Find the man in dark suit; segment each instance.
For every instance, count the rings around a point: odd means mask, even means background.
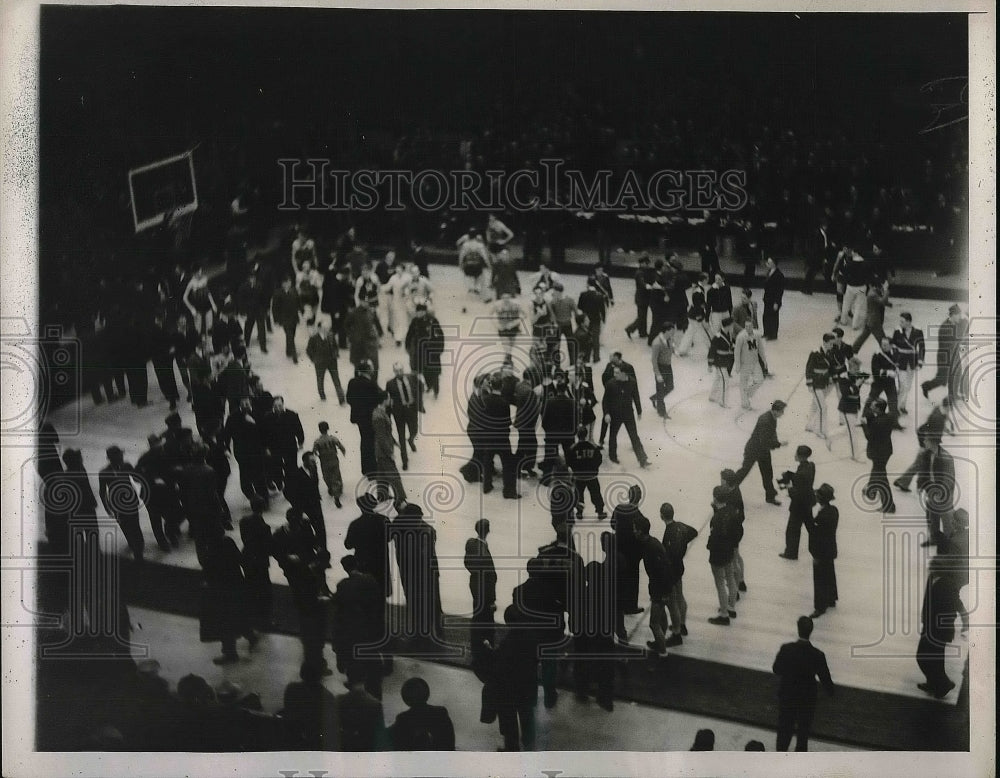
[[[817,692],[817,678],[829,695],[834,695],[834,687],[824,653],[812,645],[809,640],[814,625],[810,617],[800,617],[797,623],[798,641],[782,645],[773,664],[773,672],[780,677],[778,727],[776,750],[782,752],[788,749],[793,733],[797,733],[796,751],[803,752],[808,751],[808,740],[815,711]]]
[[[286,513],[287,523],[274,531],[270,544],[271,554],[279,564],[286,578],[298,618],[303,652],[303,659],[300,672],[304,680],[310,674],[318,678],[332,674],[323,655],[323,649],[327,636],[328,604],[326,597],[325,569],[329,564],[328,554],[321,554],[319,541],[312,528],[299,511],[290,507]]]
[[[828,225],[824,218],[818,226],[810,230],[806,238],[805,252],[806,256],[805,263],[806,267],[802,290],[803,294],[812,295],[814,280],[822,270],[832,245]]]
[[[336,340],[325,322],[321,321],[317,326],[315,333],[308,339],[306,351],[308,357],[313,363],[315,369],[318,392],[320,400],[326,400],[325,389],[325,378],[328,371],[330,375],[341,407],[346,401],[340,379],[338,366],[339,350]]]
[[[320,495],[318,471],[315,454],[311,450],[302,454],[302,466],[289,473],[286,477],[285,495],[292,507],[304,514],[310,522],[323,549],[327,548],[326,530]]]
[[[660,541],[649,535],[649,521],[644,524],[634,523],[633,527],[648,580],[648,591],[650,599],[650,616],[649,623],[654,639],[645,645],[661,657],[666,657],[666,635],[669,625],[666,607],[668,597],[678,580],[677,570],[671,564],[671,559]]]
[[[173,337],[167,328],[166,320],[161,312],[157,312],[154,317],[153,323],[148,332],[149,341],[148,345],[155,374],[162,394],[168,402],[171,411],[176,410],[179,397],[174,371]]]
[[[108,466],[101,470],[98,477],[100,498],[109,516],[118,523],[136,561],[143,562],[144,539],[139,522],[139,513],[140,501],[133,483],[133,478],[138,486],[141,482],[141,478],[131,464],[125,461],[122,450],[116,446],[112,446],[107,449]]]
[[[762,319],[763,333],[765,340],[777,340],[779,325],[779,312],[782,304],[785,282],[783,273],[777,268],[775,260],[770,257],[765,261],[768,274],[764,283],[763,301],[764,307]]]
[[[217,319],[213,325],[211,336],[214,353],[220,353],[228,349],[234,352],[243,337],[243,329],[236,318],[236,311],[233,303],[227,302],[221,308]]]
[[[439,566],[436,550],[436,530],[423,519],[423,510],[413,503],[404,505],[391,522],[390,534],[395,543],[396,557],[401,582],[406,601],[405,621],[403,627],[403,636],[436,644],[440,631],[442,613],[440,595]]]
[[[916,656],[917,663],[926,678],[926,682],[918,684],[918,688],[939,699],[944,698],[956,685],[947,675],[944,667],[945,647],[955,639],[955,620],[958,613],[964,610],[949,561],[941,556],[931,558],[921,613],[921,630]]]
[[[813,488],[815,477],[815,464],[807,460],[813,452],[808,446],[801,445],[796,448],[795,459],[798,464],[797,470],[793,473],[787,472],[783,474],[782,483],[787,486],[790,500],[789,513],[785,534],[785,550],[778,556],[790,560],[797,560],[802,526],[812,519],[812,509],[815,504],[815,494]]]
[[[706,273],[713,278],[715,273],[721,273],[721,267],[719,263],[719,257],[715,247],[715,238],[714,234],[706,234],[706,239],[699,250],[702,273]]]
[[[969,329],[969,320],[965,318],[959,305],[953,304],[949,309],[948,316],[937,331],[937,371],[933,379],[922,383],[921,388],[924,397],[928,398],[929,391],[939,386],[947,386],[949,396],[953,399],[967,397],[968,389],[961,363],[963,356]]]
[[[374,429],[372,425],[372,414],[379,401],[380,390],[374,378],[375,368],[369,360],[358,362],[356,376],[349,381],[346,392],[346,399],[351,407],[350,421],[358,427],[360,439],[360,447],[361,467],[363,475],[370,478],[377,470]]]
[[[495,473],[495,457],[500,459],[504,499],[519,499],[521,495],[517,492],[517,466],[510,445],[511,416],[509,402],[503,398],[503,378],[498,375],[490,375],[483,384],[481,398],[483,403],[481,421],[480,439],[482,462],[483,494],[490,492],[493,487],[492,480]]]
[[[206,463],[207,449],[203,446],[198,446],[193,453],[191,461],[184,465],[178,479],[181,486],[181,495],[184,512],[189,524],[189,529],[198,549],[202,548],[221,537],[225,534],[224,521],[224,513],[218,497],[216,472]]]
[[[375,698],[381,700],[385,663],[382,655],[376,649],[387,640],[384,597],[379,584],[373,576],[359,567],[355,557],[349,555],[340,560],[347,577],[338,582],[333,598],[334,629],[331,644],[337,658],[338,669],[344,672],[352,662],[359,664],[365,677],[365,690]]]
[[[283,705],[280,715],[287,728],[289,745],[306,750],[340,750],[340,724],[335,695],[322,685],[323,670],[311,664],[303,664],[300,670],[301,681],[295,681],[287,685],[284,692]],[[326,669],[326,674],[333,672]]]
[[[626,427],[634,452],[642,468],[648,467],[649,461],[637,431],[636,414],[641,417],[641,403],[634,372],[630,375],[621,367],[614,367],[612,371],[612,379],[606,383],[603,401],[606,421],[610,427],[609,452],[609,460],[617,465],[617,435],[622,424]],[[633,415],[633,405],[635,410]]]
[[[476,630],[472,636],[477,645],[483,640],[489,640],[491,645],[495,640],[494,613],[496,609],[496,593],[497,575],[491,552],[486,539],[490,530],[490,523],[488,519],[479,519],[475,524],[475,537],[468,539],[465,546],[464,565],[470,576],[469,585],[473,603],[472,620]]]
[[[618,568],[620,597],[624,614],[629,615],[640,613],[644,610],[638,606],[639,578],[639,565],[642,559],[642,548],[638,538],[643,534],[635,529],[637,525],[645,528],[645,535],[649,532],[650,522],[637,507],[642,499],[642,490],[637,484],[629,487],[628,502],[616,506],[612,513],[610,523],[615,535],[617,552],[623,555],[625,563]]]
[[[717,591],[719,606],[717,615],[709,619],[709,623],[719,626],[728,626],[737,615],[735,608],[739,595],[736,556],[738,547],[743,535],[743,526],[730,499],[730,487],[721,485],[713,488],[712,499],[713,516],[710,521],[710,532],[707,544],[709,551],[709,561]]]
[[[587,317],[590,339],[590,346],[589,353],[583,353],[579,355],[586,362],[600,363],[600,338],[601,328],[607,314],[608,298],[598,289],[598,279],[590,278],[587,282],[587,287],[579,296],[577,306]]]
[[[406,501],[406,494],[402,479],[395,462],[394,450],[399,445],[394,439],[389,411],[389,394],[380,391],[379,403],[372,412],[371,420],[374,438],[376,473],[372,478],[378,486],[377,494],[380,500],[386,499],[390,491],[397,507]]]
[[[258,496],[268,503],[268,494],[265,464],[265,455],[264,436],[260,426],[252,412],[252,403],[248,397],[240,402],[239,410],[228,417],[223,431],[222,438],[226,445],[231,448],[239,466],[241,489],[246,497]]]
[[[240,357],[234,357],[228,361],[215,380],[218,395],[226,400],[229,414],[233,413],[239,406],[242,399],[250,395],[249,384],[250,366],[244,352]],[[210,428],[211,420],[206,424],[199,424],[199,431],[203,430],[207,432]],[[206,397],[195,397],[199,400],[207,405]],[[212,414],[209,412],[210,419]]]
[[[455,751],[455,735],[454,726],[446,708],[427,704],[431,690],[422,678],[413,677],[404,682],[401,689],[401,696],[408,709],[397,716],[394,723],[389,729],[390,740],[394,751]]]
[[[250,345],[255,327],[258,335],[258,342],[262,353],[267,353],[266,326],[266,321],[268,313],[268,292],[258,276],[256,269],[251,269],[246,279],[239,287],[236,294],[236,308],[238,313],[246,317],[243,333],[244,343]]]
[[[423,397],[424,385],[415,373],[406,373],[402,363],[398,362],[393,365],[394,377],[387,382],[385,389],[391,400],[391,413],[397,432],[403,470],[408,470],[408,460],[407,443],[411,451],[416,452],[415,438],[418,428],[418,414],[425,412]]]
[[[560,448],[564,459],[568,460],[577,427],[577,406],[569,391],[565,373],[558,371],[545,397],[542,415],[542,427],[545,433],[544,449],[545,454],[542,466],[543,473],[549,473],[560,458]]]
[[[353,551],[359,569],[372,575],[381,586],[384,598],[391,596],[391,569],[389,563],[389,521],[387,517],[375,511],[377,503],[375,496],[366,493],[357,498],[357,502],[362,514],[349,524],[344,542],[345,548]]]
[[[968,522],[968,512],[964,509],[959,508],[953,512],[951,519],[951,531],[941,542],[938,547],[938,556],[950,558],[949,570],[955,580],[956,591],[959,592],[970,583],[970,538]],[[968,632],[970,624],[968,611],[963,607],[960,611],[963,625],[962,630],[963,634]]]
[[[654,282],[650,289],[649,306],[651,318],[650,328],[646,338],[647,345],[651,345],[653,340],[661,333],[663,323],[667,321],[670,309],[670,303],[669,296],[672,292],[676,274],[676,270],[672,266],[661,259],[657,259],[654,264]]]
[[[537,422],[542,410],[542,386],[533,387],[527,369],[521,381],[516,384],[514,392],[514,402],[515,408],[513,424],[518,434],[517,448],[514,455],[516,466],[523,475],[533,477],[537,475],[534,469],[537,457],[538,445],[536,430]]]
[[[887,412],[887,402],[880,398],[867,403],[862,415],[861,424],[867,441],[866,454],[872,464],[868,482],[865,488],[865,496],[873,502],[877,500],[881,501],[881,511],[885,513],[895,513],[895,506],[887,474],[887,464],[893,453],[892,432],[896,417]]]
[[[953,507],[956,484],[954,459],[940,444],[940,438],[928,437],[925,441],[923,447],[926,453],[924,469],[917,475],[917,490],[922,494],[926,517],[928,537],[921,545],[925,547],[939,544],[950,531],[950,527],[942,527],[942,523],[950,518]]]
[[[281,283],[281,287],[273,293],[271,304],[271,310],[274,321],[284,329],[286,345],[285,352],[287,357],[291,358],[294,364],[298,364],[298,356],[295,344],[295,334],[299,321],[301,305],[298,293],[294,288],[290,277],[285,277]]]
[[[904,492],[909,492],[912,479],[923,471],[927,470],[927,462],[929,455],[926,445],[928,440],[936,440],[939,444],[944,436],[953,434],[951,427],[950,413],[951,399],[945,396],[939,405],[934,405],[925,422],[917,427],[917,437],[919,448],[917,455],[914,461],[901,476],[893,481],[893,485]]]
[[[404,344],[409,357],[411,370],[423,378],[429,391],[433,392],[436,400],[440,391],[440,378],[442,370],[441,356],[445,343],[445,336],[438,319],[427,310],[426,303],[416,303],[414,317],[407,331]]]
[[[728,492],[726,501],[733,511],[737,523],[742,527],[746,521],[745,503],[736,476],[736,472],[728,467],[720,472],[721,485],[727,488]],[[748,590],[745,581],[745,562],[741,554],[739,545],[737,545],[734,555],[734,564],[737,582],[737,590],[744,593]]]
[[[179,526],[182,516],[176,490],[176,474],[172,472],[166,457],[160,436],[154,433],[146,437],[150,448],[140,456],[136,464],[136,470],[139,475],[140,497],[146,507],[154,536],[161,550],[166,551],[179,546]]]
[[[613,698],[616,675],[614,656],[616,649],[614,638],[620,621],[622,634],[624,628],[615,598],[617,577],[616,555],[612,533],[604,531],[601,535],[601,544],[607,555],[604,562],[592,561],[585,566],[584,609],[584,626],[575,637],[574,646],[578,657],[574,665],[574,673],[577,699],[582,702],[589,700],[591,685],[596,682],[597,688],[596,699],[600,707],[609,712],[614,708]]]
[[[839,520],[839,510],[831,504],[834,498],[834,488],[825,482],[815,491],[820,508],[815,517],[808,520],[806,524],[809,534],[808,548],[813,560],[814,600],[814,611],[810,617],[817,618],[825,613],[828,607],[835,607],[838,595],[834,563],[837,556],[836,532]]]
[[[267,447],[280,465],[281,471],[281,482],[277,485],[282,488],[291,473],[295,470],[298,450],[304,445],[304,431],[298,413],[285,408],[283,396],[275,396],[272,411],[264,420],[263,427]]]
[[[476,537],[468,539],[465,548],[464,565],[470,575],[470,590],[472,595],[474,615],[484,612],[492,613],[495,609],[497,576],[491,552],[486,540],[490,530],[490,523],[488,519],[478,519],[475,525]]]
[[[772,403],[771,409],[761,414],[749,439],[745,446],[743,464],[736,474],[737,484],[741,484],[755,464],[759,467],[767,502],[774,505],[780,505],[773,481],[773,471],[771,459],[771,451],[787,444],[778,440],[776,431],[778,419],[782,416],[787,405],[784,401],[777,400]]]
[[[339,346],[342,350],[347,347],[347,338],[346,323],[348,315],[354,304],[354,287],[348,278],[349,268],[331,264],[324,274],[323,293],[321,303],[321,310],[330,316],[330,326]]]
[[[385,745],[386,735],[382,703],[365,690],[366,668],[358,663],[349,664],[346,672],[348,692],[336,698],[340,730],[341,750],[368,752],[382,750]]]
[[[633,333],[637,332],[641,338],[648,338],[648,313],[650,297],[650,288],[654,282],[655,277],[650,265],[649,257],[644,254],[638,259],[638,268],[635,274],[635,283],[636,287],[634,297],[637,313],[636,319],[626,327],[626,334],[630,338]]]
[[[380,335],[378,318],[374,308],[362,299],[357,306],[348,313],[345,320],[345,328],[350,346],[349,351],[349,357],[356,370],[360,370],[362,365],[368,362],[371,366],[370,372],[373,380],[377,379],[379,364],[379,343]]]

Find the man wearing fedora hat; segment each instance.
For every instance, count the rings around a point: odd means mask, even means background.
[[[816,498],[820,506],[816,516],[806,520],[806,527],[809,533],[809,551],[813,559],[814,611],[810,617],[817,618],[825,613],[828,608],[836,606],[838,595],[834,561],[837,556],[836,534],[839,518],[839,510],[831,504],[834,498],[834,488],[827,483],[823,483],[816,491]]]
[[[436,552],[436,530],[425,521],[422,509],[417,505],[411,503],[403,506],[390,524],[390,536],[395,541],[396,558],[406,602],[404,633],[408,638],[434,643],[440,635],[442,613],[441,606],[438,559]]]

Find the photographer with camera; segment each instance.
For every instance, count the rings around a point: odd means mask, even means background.
[[[797,560],[802,526],[812,521],[812,509],[816,501],[813,485],[815,478],[815,465],[808,460],[812,453],[811,448],[802,444],[796,448],[795,459],[798,464],[796,472],[785,471],[776,483],[780,489],[787,489],[790,500],[789,512],[785,535],[785,549],[779,556],[788,560]]]
[[[884,513],[895,513],[895,506],[887,475],[887,464],[893,452],[891,437],[896,417],[888,412],[888,404],[884,398],[873,399],[867,401],[861,420],[861,425],[867,440],[866,453],[873,466],[865,490],[865,496],[870,500],[880,499],[881,505],[880,510]]]

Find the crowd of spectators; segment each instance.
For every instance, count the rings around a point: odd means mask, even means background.
[[[933,266],[946,267],[964,250],[967,215],[968,163],[967,122],[938,127],[931,103],[954,95],[918,99],[926,69],[902,75],[861,41],[853,52],[872,59],[867,68],[831,59],[828,73],[790,48],[787,65],[737,40],[708,61],[699,52],[718,32],[706,26],[701,44],[667,28],[670,51],[653,51],[641,35],[610,42],[601,28],[578,30],[581,47],[599,41],[606,47],[568,62],[554,41],[551,51],[527,51],[544,33],[524,28],[524,68],[548,68],[550,78],[512,78],[492,53],[460,67],[431,60],[468,49],[493,30],[457,22],[467,41],[441,39],[442,54],[376,47],[377,55],[345,31],[336,56],[361,58],[367,79],[330,85],[319,77],[290,87],[278,60],[239,62],[207,64],[196,44],[186,40],[175,78],[153,70],[111,70],[87,81],[84,59],[62,68],[44,62],[41,119],[40,222],[44,304],[84,277],[123,276],[176,252],[184,263],[217,261],[264,242],[269,230],[289,217],[276,209],[285,195],[279,159],[329,158],[333,169],[477,170],[537,169],[542,159],[557,159],[588,176],[599,170],[612,171],[612,191],[628,170],[643,184],[656,170],[745,170],[748,199],[739,213],[722,215],[738,226],[773,224],[772,250],[800,259],[803,240],[824,216],[835,233],[886,247],[900,230],[916,229],[927,239],[898,249],[902,265],[927,257]],[[200,208],[185,228],[133,234],[127,171],[132,168],[193,148]],[[658,224],[636,230],[624,220],[510,212],[501,215],[531,259],[547,245],[556,257],[561,247],[601,244],[646,250],[664,238],[676,250],[688,235]],[[404,247],[412,240],[450,245],[477,217],[444,209],[431,214],[409,206],[403,212],[309,213],[311,231],[332,241],[353,223],[372,245]],[[233,236],[230,229],[233,212],[242,212],[250,232]],[[853,89],[850,73],[864,71],[868,89]],[[400,84],[423,78],[419,95]],[[293,62],[309,62],[307,53],[291,51]],[[909,95],[908,102],[884,98],[895,91]],[[677,216],[701,217],[701,209],[689,209]]]

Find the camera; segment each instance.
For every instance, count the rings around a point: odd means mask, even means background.
[[[778,488],[783,489],[788,489],[791,485],[795,474],[790,471],[784,471],[776,481]]]

